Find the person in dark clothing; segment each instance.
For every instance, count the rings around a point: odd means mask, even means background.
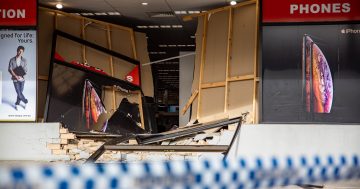
[[[16,56],[10,59],[9,64],[8,71],[10,72],[13,83],[17,94],[17,98],[15,104],[15,109],[18,110],[19,105],[21,101],[25,104],[24,107],[25,108],[28,101],[23,94],[24,87],[25,81],[24,76],[27,72],[27,62],[25,58],[23,56],[25,48],[22,46],[18,46]]]

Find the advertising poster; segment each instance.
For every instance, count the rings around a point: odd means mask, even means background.
[[[263,71],[262,121],[270,123],[278,122],[321,123],[360,123],[360,55],[360,24],[337,24],[315,25],[299,25],[288,25],[264,26],[262,35],[263,39],[262,53]]]
[[[0,121],[35,121],[36,117],[36,98],[37,84],[36,80],[37,64],[37,53],[36,46],[37,48],[36,30],[0,30],[0,73],[1,77],[0,84],[1,88],[0,93],[1,98],[0,111]]]

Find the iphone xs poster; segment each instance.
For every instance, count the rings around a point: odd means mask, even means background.
[[[360,69],[360,24],[339,24],[337,25],[308,25],[286,26],[264,26],[262,36],[263,43],[262,50],[262,76],[263,80],[262,91],[262,122],[284,122],[311,123],[315,122],[322,123],[360,123],[360,118],[359,114],[360,110]]]

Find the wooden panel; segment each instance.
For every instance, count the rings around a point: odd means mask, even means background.
[[[88,41],[103,47],[108,48],[106,26],[93,23],[87,25],[86,19],[85,21],[85,39]]]
[[[120,53],[129,57],[134,58],[133,54],[131,38],[131,34],[130,31],[126,30],[116,29],[117,28],[112,28],[111,31],[111,36],[112,50]]]
[[[101,69],[108,73],[110,76],[111,72],[111,71],[109,63],[109,55],[106,54],[91,48],[87,47],[86,48],[86,59],[88,64],[90,65]]]
[[[205,61],[204,68],[203,83],[209,83],[214,82],[225,81],[226,67],[227,42],[228,18],[228,11],[224,11],[218,13],[212,14],[209,18],[207,34],[206,47]]]
[[[135,68],[135,65],[127,62],[121,59],[120,59],[113,57],[114,76],[115,77],[124,80],[125,80],[125,76],[134,68]]]
[[[255,43],[255,39],[256,31],[255,33],[256,17],[256,4],[252,4],[234,9],[233,22],[233,32],[232,39],[233,41],[232,46],[230,66],[231,67],[230,76],[235,76],[253,74],[254,65]]]
[[[227,82],[215,82],[213,83],[205,83],[201,84],[201,88],[204,89],[209,88],[224,87],[226,83]]]
[[[253,80],[248,80],[244,81],[240,81],[230,82],[229,85],[229,104],[228,106],[229,110],[233,116],[232,117],[241,115],[241,113],[248,112],[252,112],[253,104],[253,90],[254,86],[253,84]]]
[[[182,116],[183,115],[185,114],[187,110],[193,102],[197,96],[198,94],[198,90],[196,90],[190,97],[188,101],[185,105],[181,111]]]
[[[254,79],[254,75],[250,74],[251,75],[236,76],[231,77],[227,80],[230,81],[240,81]]]
[[[150,61],[147,49],[147,43],[146,34],[137,32],[135,32],[135,41],[138,58],[141,64],[144,64],[150,62]],[[153,97],[154,95],[153,79],[152,74],[151,66],[149,65],[147,66],[141,66],[141,79],[142,89],[145,96],[148,96]]]
[[[57,14],[57,29],[61,30],[62,31],[77,37],[80,37],[81,35],[81,19],[79,19],[72,17],[68,17],[61,14]]]
[[[82,56],[81,58],[82,49],[80,44],[67,39],[62,37],[58,37],[57,39],[56,46],[56,52],[60,54],[67,62],[76,61],[82,62]]]
[[[114,112],[117,107],[118,106],[113,107],[113,91],[111,87],[105,87],[107,88],[103,88],[102,95],[103,95],[102,98],[103,102],[105,106],[106,110],[112,113]]]
[[[39,11],[39,18],[38,33],[39,37],[38,42],[39,42],[38,49],[38,53],[42,55],[38,57],[38,74],[41,75],[48,75],[51,55],[52,45],[52,40],[53,36],[52,33],[54,26],[54,13],[43,11]]]
[[[214,114],[223,113],[224,107],[224,102],[223,98],[225,93],[224,87],[219,87],[217,88],[213,88],[203,89],[201,95],[202,100],[201,107],[201,111],[200,117],[204,117],[209,116]]]

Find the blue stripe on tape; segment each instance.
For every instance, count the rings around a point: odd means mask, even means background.
[[[272,166],[274,169],[278,168],[278,162],[276,158],[274,156],[271,161],[272,162]]]
[[[118,179],[116,178],[111,178],[110,183],[110,188],[113,189],[117,188],[119,185]]]
[[[307,165],[307,161],[305,157],[302,156],[301,159],[301,166],[306,166]]]
[[[23,180],[25,177],[23,172],[20,168],[16,168],[12,170],[12,175],[14,179],[15,180]]]
[[[288,168],[292,168],[293,166],[293,162],[291,158],[292,157],[288,157],[286,158],[287,166]]]
[[[262,164],[262,160],[260,158],[256,158],[256,164],[258,169],[262,169],[263,165]]]
[[[342,165],[346,165],[346,160],[345,156],[342,155],[341,158],[341,163]]]
[[[223,168],[227,169],[228,167],[228,161],[224,160],[223,159],[222,164]]]
[[[96,164],[96,166],[98,173],[104,173],[104,165],[100,163],[98,164]]]
[[[191,172],[192,169],[190,168],[192,167],[190,162],[189,161],[185,161],[185,167],[187,172]]]
[[[240,159],[240,164],[242,168],[246,168],[246,161],[244,159]]]
[[[147,174],[151,173],[151,169],[149,165],[150,164],[146,162],[144,164],[143,162],[143,166],[146,174],[147,172]]]
[[[121,170],[125,173],[129,172],[128,171],[128,164],[122,163],[120,164]]]
[[[71,165],[70,170],[71,168],[71,174],[75,176],[78,176],[80,173],[80,171],[78,167],[74,165]]]
[[[357,156],[354,155],[352,159],[353,159],[353,164],[354,166],[358,166],[359,165],[359,161]]]
[[[69,185],[67,181],[63,180],[64,181],[60,181],[59,185],[59,189],[68,189],[69,187]]]
[[[44,176],[49,177],[53,176],[53,169],[52,171],[51,167],[45,167],[44,166],[43,171]]]
[[[88,189],[93,189],[95,186],[94,180],[90,179],[89,179],[85,181],[85,188]]]
[[[209,169],[210,168],[210,164],[208,160],[204,160],[204,162],[203,162],[206,169]]]

